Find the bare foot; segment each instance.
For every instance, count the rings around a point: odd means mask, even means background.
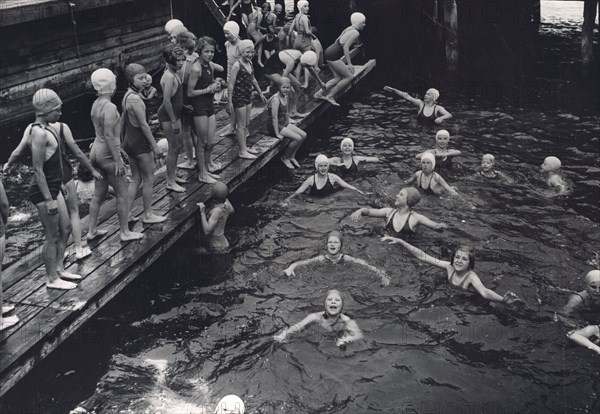
[[[289,118],[289,123],[292,124],[298,124],[298,120],[291,118]]]
[[[318,99],[322,99],[324,98],[323,93],[323,91],[321,90],[317,91],[313,96],[313,98]]]
[[[207,175],[212,178],[217,180],[220,179],[220,175],[209,172],[207,172]]]
[[[292,164],[290,159],[287,159],[281,158],[282,163],[289,169],[291,170],[295,169],[294,165]]]
[[[251,147],[249,148],[247,148],[247,152],[251,153],[252,154],[258,154],[259,152],[258,150]]]
[[[126,233],[121,232],[120,237],[120,241],[125,242],[132,241],[141,239],[145,236],[144,235],[143,233],[129,231]]]
[[[74,281],[79,280],[83,279],[82,278],[80,275],[69,272],[65,270],[61,270],[63,271],[57,271],[57,273],[61,279]]]
[[[231,130],[232,129],[228,129],[219,135],[221,136],[219,137],[225,137],[230,136],[235,134],[235,131]]]
[[[243,159],[247,159],[252,160],[257,159],[257,156],[252,154],[248,152],[240,152],[239,155],[239,157]]]
[[[333,97],[329,97],[330,96],[323,98],[331,104],[335,106],[338,106],[339,108],[340,104],[338,103],[337,102]]]
[[[99,237],[106,235],[108,231],[104,229],[97,229],[93,232],[90,230],[87,235],[87,240],[93,240]]]
[[[166,216],[162,216],[154,214],[152,214],[148,216],[144,216],[141,221],[145,224],[155,224],[164,222],[167,218]]]
[[[19,319],[16,315],[14,316],[0,318],[1,319],[0,324],[0,331],[7,329],[15,325],[19,322]]]
[[[295,167],[300,168],[300,165],[298,161],[294,158],[290,158],[291,163],[292,163]]]
[[[178,165],[178,168],[189,170],[192,170],[196,168],[196,164],[190,161],[185,161],[185,162]]]
[[[218,171],[222,169],[222,163],[220,162],[214,162],[214,161],[210,163],[207,168],[210,173],[213,173]]]
[[[48,289],[69,290],[76,288],[78,286],[74,283],[70,282],[57,278],[57,279],[51,282],[46,282],[46,286]]]
[[[186,191],[186,189],[178,184],[177,183],[173,183],[171,184],[167,184],[165,189],[179,193],[182,193]]]
[[[198,180],[201,182],[209,184],[212,184],[216,182],[216,179],[212,178],[208,173],[205,175],[201,175],[200,173]]]
[[[128,223],[136,222],[140,221],[138,220],[140,219],[134,216],[129,216],[128,219]]]
[[[87,246],[77,246],[75,250],[76,250],[76,256],[75,254],[76,260],[80,260],[92,254],[92,253],[89,247]]]
[[[11,304],[6,305],[2,306],[2,315],[12,312],[15,308],[15,306]]]
[[[305,113],[295,112],[289,115],[292,117],[299,118],[303,118],[307,116],[308,114],[309,113]]]
[[[189,182],[189,180],[188,179],[177,176],[175,178],[175,182],[179,184],[185,184]]]

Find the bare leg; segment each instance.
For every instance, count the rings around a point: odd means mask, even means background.
[[[152,201],[154,178],[154,162],[152,153],[144,153],[137,156],[138,160],[138,166],[139,166],[142,178],[142,195],[144,212],[142,220],[144,223],[151,224],[164,222],[168,217],[154,214],[152,208]]]
[[[298,135],[300,138],[298,142],[298,146],[297,144],[294,149],[291,153],[290,156],[290,160],[293,165],[297,167],[300,167],[300,165],[296,159],[296,155],[303,142],[304,142],[307,136],[306,132],[303,130],[294,125],[290,124],[285,128],[287,129],[291,132]]]
[[[193,161],[194,153],[194,141],[192,136],[190,123],[192,122],[190,117],[185,113],[182,117],[182,137],[184,150],[187,158],[185,162],[180,165],[180,168],[187,169],[194,169],[195,165]]]
[[[88,246],[83,246],[81,234],[81,222],[78,207],[78,199],[76,186],[73,180],[70,180],[66,185],[68,192],[68,196],[65,200],[69,214],[72,229],[71,234],[72,234],[76,252],[76,259],[79,260],[90,255],[91,251]]]
[[[129,186],[124,176],[114,176],[114,164],[112,164],[113,172],[103,176],[108,177],[108,183],[114,188],[116,199],[116,207],[120,230],[120,239],[124,242],[141,239],[144,235],[142,233],[130,231],[128,226],[129,212],[128,187]]]
[[[229,129],[220,134],[220,137],[224,137],[226,136],[233,135],[236,133],[237,123],[237,115],[235,109],[231,114]]]
[[[205,149],[205,164],[210,174],[219,171],[222,167],[221,162],[214,162],[212,156],[212,151],[214,147],[214,138],[216,131],[216,119],[215,115],[208,117],[207,122],[206,148]],[[213,178],[220,178],[217,176],[213,176]]]
[[[0,237],[0,306],[4,312],[5,308],[7,313],[11,309],[7,306],[4,306],[3,298],[2,281],[2,264],[4,255],[5,245],[5,237],[4,235]],[[0,331],[9,328],[19,322],[18,316],[3,317],[0,311]]]
[[[171,122],[161,122],[161,126],[168,140],[168,147],[166,161],[166,173],[167,177],[166,182],[166,189],[177,192],[186,192],[185,188],[181,186],[176,182],[177,162],[178,156],[181,151],[182,135],[174,133]]]
[[[97,225],[100,207],[106,197],[108,189],[108,177],[110,176],[111,172],[106,169],[102,169],[103,178],[100,180],[96,180],[94,184],[94,193],[90,202],[88,218],[89,227],[87,237],[88,241],[106,234],[106,230],[98,230]],[[114,175],[114,169],[112,173]]]
[[[128,206],[127,210],[129,215],[128,221],[138,221],[133,214],[133,204],[137,194],[137,192],[142,182],[141,171],[139,166],[140,162],[137,157],[139,157],[130,155],[129,158],[129,163],[131,170],[132,175],[131,180],[128,187]]]
[[[327,100],[333,105],[340,106],[334,99],[335,95],[347,85],[352,81],[353,75],[345,64],[341,60],[333,62],[328,61],[329,66],[332,71],[335,75],[340,77],[340,80],[333,87],[329,93],[325,98]]]
[[[246,127],[247,123],[246,117],[247,117],[247,107],[242,107],[240,108],[235,108],[237,118],[237,122],[236,135],[238,143],[239,149],[239,157],[246,159],[256,159],[257,157],[249,152],[246,145],[246,135],[247,131]]]
[[[209,133],[209,117],[205,116],[194,116],[194,126],[197,135],[196,154],[196,160],[199,172],[199,181],[211,184],[217,181],[208,173],[208,165],[206,162],[207,157],[206,152],[207,141]]]
[[[81,276],[77,274],[71,273],[65,270],[64,263],[64,255],[69,237],[72,231],[71,223],[69,217],[69,213],[63,195],[59,193],[57,198],[58,208],[58,214],[59,218],[58,222],[59,226],[58,260],[57,265],[57,273],[60,278],[67,280],[80,280]]]

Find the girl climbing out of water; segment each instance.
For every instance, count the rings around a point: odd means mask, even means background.
[[[440,95],[438,90],[433,88],[430,89],[426,92],[423,100],[411,97],[407,92],[404,92],[389,86],[385,86],[384,90],[394,93],[407,100],[420,109],[418,111],[417,120],[420,124],[434,126],[432,125],[441,124],[445,120],[452,118],[452,115],[443,107],[436,103]]]
[[[229,248],[229,243],[224,234],[226,223],[229,217],[235,210],[227,198],[229,194],[228,187],[223,183],[218,181],[213,184],[211,197],[213,204],[207,215],[205,203],[197,203],[200,213],[202,229],[206,237],[206,244],[207,250],[211,253],[221,254],[227,252]]]
[[[399,244],[406,248],[414,257],[423,262],[446,270],[447,274],[447,280],[452,286],[462,290],[476,292],[482,297],[488,300],[510,304],[518,300],[518,296],[511,291],[508,291],[502,296],[487,288],[483,284],[477,274],[473,271],[475,263],[475,257],[473,251],[468,246],[460,246],[454,251],[450,262],[441,260],[433,257],[429,255],[405,241],[395,237],[385,236],[380,240],[389,242],[389,244]]]
[[[600,355],[600,346],[598,345],[600,342],[600,325],[590,325],[578,330],[570,331],[567,335],[568,338],[580,345],[585,347],[590,350]],[[594,341],[592,341],[592,337],[596,337]]]
[[[385,218],[386,221],[385,230],[387,234],[396,237],[410,237],[415,236],[420,225],[442,233],[448,226],[444,223],[437,223],[420,214],[412,211],[412,208],[420,201],[421,197],[419,191],[412,187],[408,187],[401,190],[396,197],[395,202],[395,208],[384,208],[378,209],[364,208],[360,208],[351,215],[351,219],[357,223],[363,215],[371,217],[376,217]]]
[[[288,169],[293,169],[301,166],[296,159],[296,154],[302,144],[307,136],[306,132],[289,122],[289,114],[288,110],[289,104],[288,96],[291,89],[291,82],[289,78],[281,77],[279,85],[279,92],[270,98],[268,104],[268,117],[267,127],[269,134],[280,139],[289,138],[291,141],[287,146],[281,160]]]
[[[436,134],[435,139],[436,143],[434,148],[427,150],[416,155],[415,158],[420,160],[422,155],[427,152],[431,153],[435,156],[436,164],[439,170],[449,170],[452,166],[452,158],[460,155],[461,151],[454,149],[449,149],[448,146],[450,135],[447,130],[439,130]]]
[[[452,195],[458,195],[457,191],[452,187],[450,187],[444,179],[437,173],[434,170],[436,164],[435,157],[432,153],[426,152],[421,157],[421,170],[416,172],[412,177],[404,181],[407,186],[415,183],[418,189],[426,194],[440,194],[444,188]]]
[[[318,197],[324,197],[330,195],[334,192],[334,186],[337,185],[344,188],[353,190],[361,194],[365,194],[362,191],[347,183],[345,181],[335,174],[329,173],[329,162],[327,156],[321,154],[315,158],[315,162],[316,174],[312,175],[306,179],[298,189],[284,200],[282,204],[284,206],[288,205],[292,198],[310,189],[310,195]]]
[[[354,143],[352,139],[348,138],[344,138],[340,144],[341,156],[335,157],[329,159],[330,164],[339,168],[341,173],[348,174],[352,174],[358,172],[358,164],[361,162],[380,162],[379,158],[373,157],[354,155]]]
[[[592,270],[586,274],[585,279],[586,285],[586,289],[577,293],[575,293],[570,297],[568,302],[563,309],[563,313],[569,314],[578,308],[583,307],[594,309],[600,309],[600,270]]]
[[[316,312],[309,315],[297,324],[285,329],[280,333],[273,337],[276,342],[284,342],[288,335],[297,333],[303,330],[307,326],[314,323],[318,323],[323,329],[329,332],[343,332],[342,336],[336,340],[336,345],[339,347],[363,338],[363,334],[354,320],[342,313],[343,307],[343,298],[338,290],[329,290],[324,303],[324,312]]]
[[[337,231],[333,231],[328,234],[325,248],[327,249],[325,253],[315,257],[295,262],[283,271],[288,276],[295,276],[295,269],[299,266],[304,266],[313,263],[330,263],[335,264],[348,262],[364,266],[378,275],[381,279],[382,286],[389,286],[390,280],[384,271],[377,268],[369,264],[365,261],[342,253],[343,243],[343,237],[341,233]]]

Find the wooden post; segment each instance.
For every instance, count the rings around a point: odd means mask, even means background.
[[[448,70],[452,71],[456,71],[458,68],[459,53],[458,46],[458,13],[456,0],[444,0],[444,19],[446,30],[445,29],[446,49],[446,65]]]
[[[582,40],[581,44],[582,58],[584,69],[589,67],[592,61],[593,55],[593,31],[598,5],[598,0],[585,0],[584,5],[584,20],[582,28]]]
[[[539,28],[541,20],[541,5],[540,0],[530,0],[530,21],[539,31]]]

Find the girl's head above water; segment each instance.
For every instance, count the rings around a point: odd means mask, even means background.
[[[315,159],[315,168],[318,169],[319,167],[319,165],[325,165],[329,166],[329,160],[327,156],[322,154],[319,154]]]
[[[219,401],[215,410],[215,414],[245,414],[245,407],[243,402],[239,396],[231,394],[224,397]]]
[[[351,150],[355,149],[354,148],[354,143],[352,139],[350,138],[345,138],[341,141],[340,145],[340,149],[343,151],[345,146],[347,146],[349,145]]]
[[[437,102],[440,96],[440,94],[438,90],[434,88],[431,88],[426,91],[426,94],[430,94],[432,96],[433,102]]]
[[[431,162],[432,166],[432,170],[435,169],[435,164],[436,164],[435,160],[435,156],[430,152],[425,152],[421,157],[421,162],[423,165],[423,161],[427,160]]]
[[[326,241],[326,247],[325,245],[326,250],[329,254],[334,255],[339,254],[343,246],[343,235],[338,231],[333,231],[328,234]]]
[[[453,251],[451,259],[451,263],[454,267],[455,263],[455,260],[460,258],[461,256],[466,254],[468,258],[468,266],[467,266],[469,270],[473,270],[475,265],[475,256],[473,250],[468,246],[460,246]]]
[[[337,290],[329,290],[325,299],[324,303],[325,311],[328,316],[337,316],[342,313],[343,307],[343,299],[340,292]]]

